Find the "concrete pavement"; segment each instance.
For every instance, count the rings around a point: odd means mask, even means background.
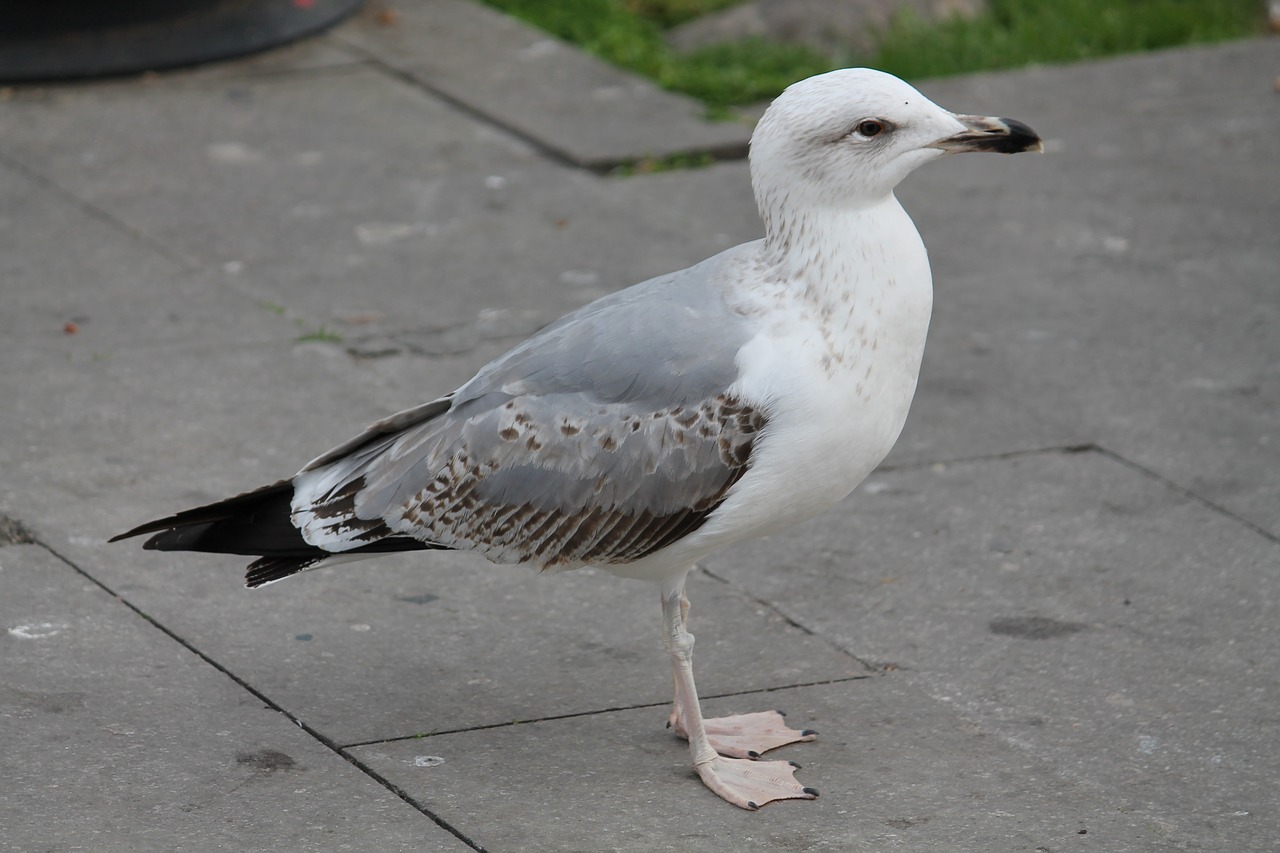
[[[0,93],[0,511],[35,540],[0,546],[0,850],[981,851],[1271,851],[1280,832],[1280,637],[1280,294],[1279,43],[1259,40],[1063,67],[921,82],[924,92],[952,109],[1017,116],[1047,137],[1047,156],[951,158],[914,174],[900,193],[931,249],[938,297],[921,386],[906,432],[887,464],[838,510],[782,535],[715,555],[691,581],[699,683],[712,713],[778,707],[820,738],[779,751],[823,797],[744,813],[717,800],[691,776],[684,745],[663,730],[670,687],[654,590],[592,571],[547,578],[458,554],[411,555],[322,571],[253,593],[241,588],[242,559],[147,552],[105,539],[139,521],[281,477],[374,419],[453,388],[481,364],[572,306],[759,235],[744,162],[633,178],[602,177],[611,163],[678,151],[740,152],[748,128],[702,122],[699,109],[463,0],[433,0],[361,15],[323,37],[249,60],[154,77]]]

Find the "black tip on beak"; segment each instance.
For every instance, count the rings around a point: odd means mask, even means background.
[[[960,115],[956,118],[967,127],[960,134],[941,140],[933,146],[949,152],[975,152],[986,151],[1000,153],[1018,153],[1030,151],[1043,151],[1043,143],[1040,136],[1026,124],[1015,119]]]
[[[998,119],[1008,128],[1008,135],[1003,137],[995,136],[995,141],[989,149],[1001,153],[1019,153],[1029,151],[1043,152],[1043,143],[1041,137],[1031,128],[1026,124],[1011,118]]]

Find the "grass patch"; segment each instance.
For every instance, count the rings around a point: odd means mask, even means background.
[[[653,79],[663,88],[699,98],[712,109],[747,104],[772,98],[793,82],[843,65],[804,46],[783,44],[758,38],[711,45],[686,54],[672,55]]]
[[[715,162],[715,158],[711,154],[704,152],[689,152],[669,155],[661,157],[648,157],[623,163],[613,168],[609,174],[619,177],[625,177],[671,171],[704,168]]]
[[[909,14],[900,14],[881,34],[875,55],[829,57],[807,48],[757,39],[714,45],[689,53],[676,53],[664,43],[664,30],[691,18],[735,4],[735,0],[484,0],[487,4],[526,21],[606,61],[652,79],[663,88],[693,96],[708,104],[710,117],[727,118],[727,107],[770,99],[792,82],[843,65],[870,65],[910,79],[1018,67],[1036,63],[1058,63],[1193,43],[1224,41],[1265,31],[1263,4],[1257,0],[991,0],[987,12],[974,18],[927,23]]]
[[[312,343],[316,342],[325,343],[341,343],[343,339],[342,335],[327,328],[322,324],[319,328],[314,331],[302,334],[295,338],[295,343]]]
[[[1063,63],[1112,55],[1239,38],[1264,31],[1263,4],[1255,0],[1077,0],[990,0],[988,13],[969,20],[954,19],[932,24],[902,13],[879,38],[879,50],[873,60],[875,66],[906,78],[944,76],[977,71],[1013,68],[1040,63]]]
[[[739,4],[743,0],[623,0],[623,5],[628,11],[657,23],[661,28],[670,28],[689,20]]]
[[[791,82],[836,67],[837,63],[809,49],[755,39],[745,42],[713,46],[684,55],[669,49],[663,38],[664,27],[734,3],[729,0],[560,0],[484,0],[489,5],[524,20],[604,60],[654,80],[664,88],[690,95],[707,103],[713,117],[723,117],[723,108],[773,97]]]

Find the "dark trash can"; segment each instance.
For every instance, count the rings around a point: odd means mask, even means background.
[[[0,82],[13,83],[78,79],[145,72],[236,57],[270,48],[322,31],[354,12],[363,0],[8,0],[0,3]]]

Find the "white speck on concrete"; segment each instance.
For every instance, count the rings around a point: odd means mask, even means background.
[[[46,622],[13,626],[8,629],[8,633],[12,636],[19,639],[36,640],[48,638],[56,635],[68,626]]]
[[[444,763],[445,759],[439,756],[422,755],[414,757],[414,765],[418,767],[433,767],[438,766]]]
[[[524,59],[538,59],[556,54],[560,52],[560,46],[555,39],[544,39],[535,42],[520,50],[518,54],[519,58]]]
[[[561,282],[575,286],[590,286],[596,284],[599,280],[599,276],[596,272],[587,270],[568,270],[561,273],[559,277]]]
[[[434,232],[434,228],[426,223],[419,222],[415,223],[389,222],[382,223],[374,222],[357,225],[355,229],[357,238],[362,245],[369,246],[385,246],[415,235],[425,235],[429,236]]]
[[[262,162],[265,158],[261,153],[240,142],[217,142],[206,145],[206,155],[215,162],[238,165]]]

